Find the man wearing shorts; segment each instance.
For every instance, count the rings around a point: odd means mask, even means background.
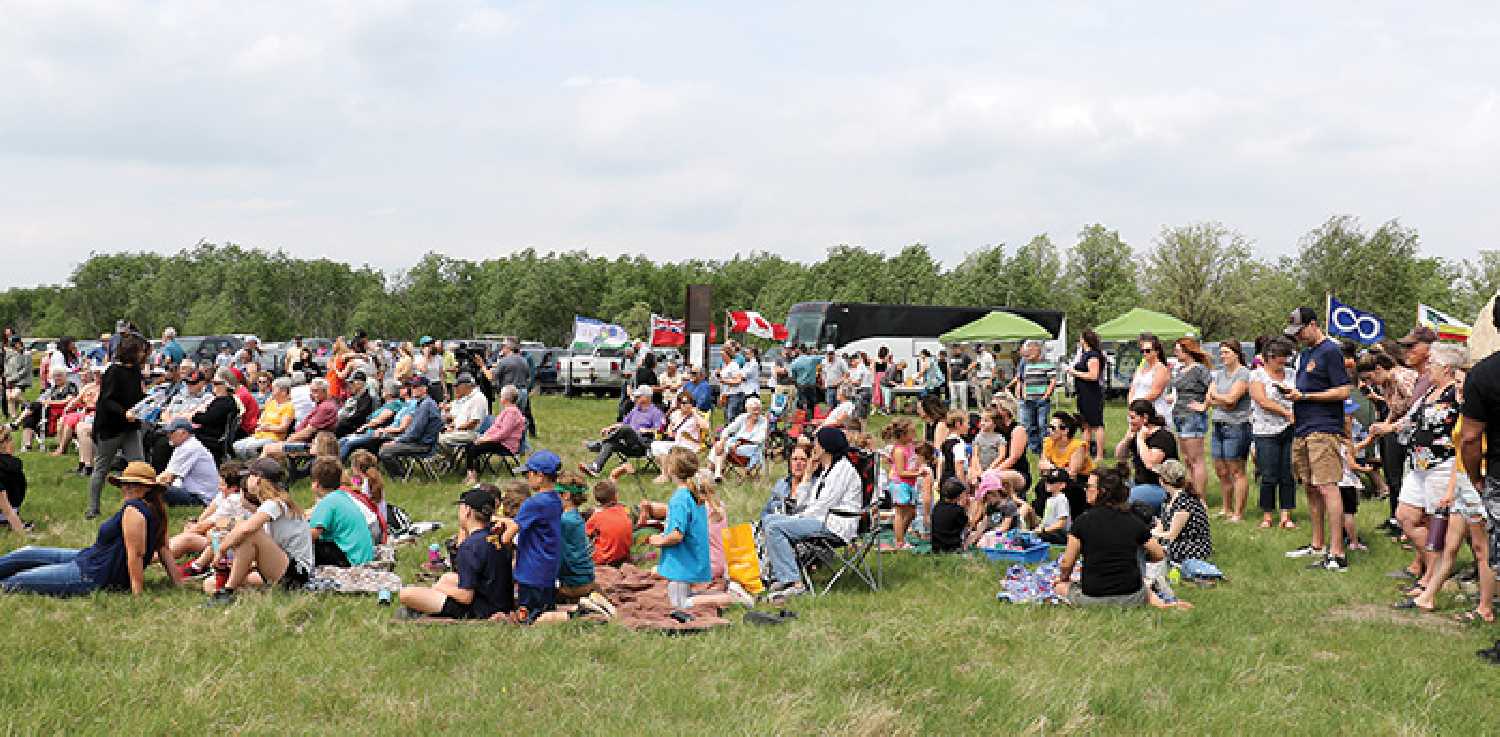
[[[1471,361],[1478,360],[1467,374],[1464,384],[1463,420],[1458,447],[1459,463],[1475,488],[1481,490],[1482,508],[1489,522],[1490,542],[1489,552],[1492,564],[1497,555],[1497,542],[1500,538],[1500,351],[1483,355],[1493,347],[1470,339]],[[1492,648],[1479,651],[1479,655],[1490,662],[1500,664],[1500,640]]]
[[[1343,505],[1338,485],[1343,473],[1341,442],[1344,426],[1343,401],[1349,397],[1352,385],[1344,366],[1342,352],[1338,343],[1327,336],[1318,324],[1316,314],[1311,308],[1299,307],[1292,312],[1284,333],[1306,346],[1299,356],[1294,387],[1283,393],[1294,402],[1294,437],[1292,452],[1294,472],[1307,490],[1312,527],[1311,544],[1287,553],[1287,557],[1323,557],[1308,568],[1340,572],[1348,570],[1342,531]]]

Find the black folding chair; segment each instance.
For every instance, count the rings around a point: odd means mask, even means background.
[[[859,472],[863,486],[861,508],[857,510],[830,510],[824,520],[825,530],[818,535],[800,540],[794,544],[801,580],[808,591],[818,595],[826,595],[840,579],[851,573],[875,592],[883,586],[883,567],[878,540],[881,530],[880,511],[884,495],[878,484],[880,455],[857,449],[850,452],[850,460]],[[847,541],[826,529],[833,518],[858,519],[856,535]],[[820,591],[813,580],[813,572],[827,567],[834,571]]]

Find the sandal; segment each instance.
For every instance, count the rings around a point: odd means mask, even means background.
[[[1264,519],[1259,523],[1258,528],[1261,529],[1268,529],[1272,527],[1272,521],[1268,519]]]
[[[1434,607],[1423,607],[1417,604],[1415,597],[1405,597],[1392,605],[1392,609],[1403,610],[1410,610],[1415,609],[1427,613],[1433,613]]]
[[[1286,520],[1281,522],[1279,526],[1283,529],[1292,530],[1298,529],[1298,525],[1291,520]]]
[[[1425,591],[1425,589],[1421,584],[1417,584],[1407,587],[1398,587],[1403,596],[1413,598],[1419,595]]]
[[[1487,617],[1480,613],[1478,609],[1474,609],[1455,616],[1455,621],[1465,624],[1475,624],[1480,622],[1491,623],[1495,622],[1495,616],[1493,612]]]

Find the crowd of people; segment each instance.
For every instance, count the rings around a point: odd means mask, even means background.
[[[403,587],[399,601],[414,614],[536,623],[612,609],[593,584],[593,568],[629,561],[637,529],[650,527],[673,606],[754,600],[725,576],[721,534],[728,518],[715,490],[728,471],[770,477],[768,402],[803,409],[805,422],[759,520],[763,578],[778,598],[804,592],[798,544],[815,538],[852,542],[870,500],[856,454],[879,457],[895,549],[965,550],[1022,529],[1063,548],[1056,591],[1075,604],[1186,606],[1171,593],[1165,570],[1202,568],[1215,554],[1206,493],[1211,467],[1222,493],[1221,524],[1244,523],[1252,482],[1259,486],[1260,528],[1296,531],[1297,486],[1305,490],[1307,543],[1286,552],[1320,571],[1343,572],[1367,541],[1354,516],[1362,500],[1388,498],[1387,529],[1413,548],[1400,608],[1433,610],[1466,542],[1473,553],[1480,597],[1464,618],[1491,621],[1500,479],[1485,477],[1486,439],[1500,427],[1500,365],[1419,327],[1398,341],[1363,348],[1329,338],[1314,310],[1299,307],[1280,333],[1256,339],[1253,355],[1224,340],[1213,357],[1191,336],[1165,344],[1146,333],[1128,391],[1124,432],[1112,448],[1104,446],[1103,380],[1110,362],[1097,335],[1084,330],[1071,362],[1052,361],[1031,341],[1007,378],[989,347],[959,346],[906,363],[891,356],[788,348],[769,369],[770,400],[763,399],[760,352],[731,343],[713,377],[640,350],[625,407],[586,447],[593,458],[566,472],[557,453],[529,448],[534,371],[511,342],[493,362],[473,352],[450,364],[439,341],[384,347],[361,336],[336,342],[323,369],[300,354],[284,376],[260,369],[253,345],[212,365],[197,365],[166,335],[156,351],[132,330],[111,337],[106,365],[72,354],[66,340],[48,358],[40,395],[28,402],[6,397],[23,450],[50,436],[58,454],[78,445],[78,471],[90,479],[86,515],[97,517],[103,483],[119,485],[125,501],[84,551],[26,547],[0,558],[0,589],[69,595],[100,588],[141,590],[144,566],[160,560],[173,581],[198,580],[217,603],[248,587],[302,585],[322,566],[362,565],[391,537],[392,509],[384,494],[385,479],[409,473],[411,459],[447,458],[471,487],[460,496],[451,571],[425,587]],[[0,448],[0,520],[18,529],[26,482],[9,432]],[[665,503],[644,502],[635,512],[619,503],[617,481],[640,466],[676,490]],[[920,387],[915,419],[893,416],[878,437],[865,429],[873,413],[894,414],[894,386]],[[526,481],[502,488],[479,482],[487,453],[515,458]],[[179,534],[167,535],[167,505],[201,507]],[[286,490],[298,477],[308,477],[318,502],[303,511]],[[1065,382],[1072,385],[1077,412],[1054,411],[1054,395]]]

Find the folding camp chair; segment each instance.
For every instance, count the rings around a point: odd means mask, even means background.
[[[60,425],[63,414],[64,404],[59,402],[55,404],[48,402],[42,404],[44,417],[37,425],[38,431],[36,435],[41,450],[45,452],[47,448],[47,441],[49,437],[57,437],[60,432]]]
[[[856,449],[850,451],[850,460],[859,472],[863,486],[862,507],[857,510],[830,510],[824,521],[825,531],[821,534],[800,540],[795,545],[800,577],[808,592],[820,595],[827,594],[841,577],[851,573],[876,592],[883,586],[883,567],[878,543],[881,529],[880,515],[883,493],[878,484],[880,457],[872,452]],[[848,541],[826,530],[828,522],[832,517],[859,518],[856,535]],[[826,567],[834,571],[820,592],[812,577],[816,570]]]
[[[522,463],[518,455],[502,447],[498,449],[487,450],[475,456],[479,463],[479,469],[482,473],[498,475],[499,470],[504,470],[507,476],[514,477],[517,466]],[[461,457],[467,458],[476,451],[472,443],[462,449]],[[525,445],[525,439],[523,435],[522,449],[524,453]]]
[[[443,460],[439,446],[434,444],[425,455],[408,455],[398,456],[396,460],[401,470],[401,477],[403,482],[409,482],[418,472],[428,480],[435,483],[440,481],[440,476],[446,469],[442,466]]]

